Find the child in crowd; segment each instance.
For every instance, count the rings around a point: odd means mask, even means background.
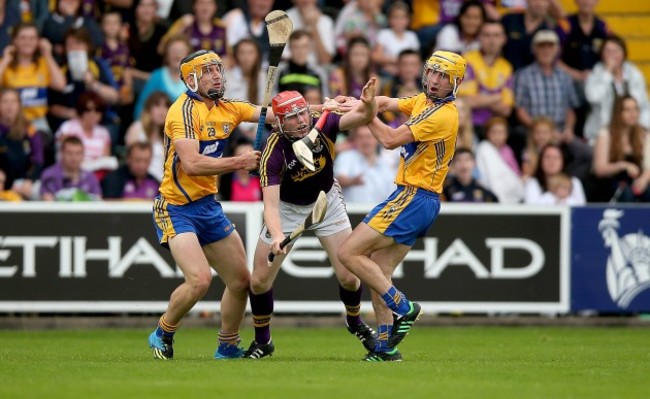
[[[372,53],[373,60],[383,74],[391,75],[393,76],[397,74],[397,63],[399,54],[403,51],[408,49],[416,51],[420,51],[420,43],[416,34],[408,29],[410,22],[410,12],[408,4],[401,1],[392,3],[388,10],[388,20],[389,28],[380,30],[377,37],[377,43]]]
[[[101,58],[105,59],[109,64],[115,80],[119,86],[120,98],[122,104],[128,104],[133,102],[133,94],[132,89],[133,85],[132,68],[134,65],[134,61],[131,56],[129,48],[125,41],[122,17],[120,13],[116,11],[110,11],[103,14],[101,22],[101,28],[105,37],[104,45],[99,49],[97,55]]]

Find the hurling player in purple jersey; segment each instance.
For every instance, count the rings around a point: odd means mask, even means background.
[[[256,337],[243,357],[256,359],[271,355],[274,350],[270,329],[270,321],[273,311],[273,283],[291,245],[281,250],[280,244],[310,213],[320,191],[327,193],[327,210],[323,220],[311,227],[326,251],[338,280],[340,297],[346,308],[346,324],[350,333],[355,335],[369,351],[374,349],[376,334],[360,317],[361,287],[359,279],[345,269],[336,256],[337,250],[352,232],[340,186],[333,175],[334,143],[338,133],[367,123],[375,117],[377,108],[374,98],[375,78],[371,79],[365,87],[356,107],[343,115],[335,112],[329,113],[313,150],[315,171],[310,171],[299,162],[292,149],[292,144],[307,135],[318,118],[310,113],[310,107],[302,95],[295,91],[283,91],[272,99],[272,109],[277,118],[274,129],[267,141],[260,163],[260,182],[263,192],[265,226],[260,235],[255,252],[253,273],[251,277],[250,296]],[[324,109],[338,109],[338,103],[332,99],[323,104]],[[266,260],[270,251],[276,256],[270,266]]]

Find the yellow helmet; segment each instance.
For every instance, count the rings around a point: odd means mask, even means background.
[[[456,53],[438,50],[434,52],[432,56],[427,61],[424,67],[422,79],[423,86],[427,95],[430,96],[427,86],[427,80],[426,76],[428,71],[438,71],[446,74],[449,78],[450,83],[454,85],[453,94],[456,95],[460,81],[464,77],[466,69],[466,61],[463,57]]]
[[[210,50],[199,50],[183,58],[180,63],[180,75],[181,79],[192,92],[198,92],[199,88],[199,81],[204,71],[204,66],[217,65],[220,71],[221,77],[221,85],[219,90],[209,89],[205,92],[200,94],[214,100],[221,98],[224,95],[226,78],[224,72],[224,65],[218,54]]]

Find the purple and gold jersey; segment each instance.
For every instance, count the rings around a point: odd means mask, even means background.
[[[203,50],[214,50],[218,55],[223,56],[227,55],[226,30],[226,26],[218,19],[213,20],[213,28],[209,33],[205,34],[201,32],[196,22],[189,26],[184,32],[188,39],[194,51]]]
[[[458,128],[458,114],[455,104],[451,101],[434,104],[428,101],[423,92],[416,96],[398,99],[398,107],[401,112],[410,116],[409,120],[405,123],[412,131],[415,141],[402,146],[400,154],[400,163],[395,183],[399,185],[416,187],[437,193],[442,193],[443,183],[448,172],[448,167],[454,154]]]
[[[308,205],[315,202],[320,191],[328,192],[334,183],[333,161],[335,154],[334,142],[339,131],[339,122],[342,115],[330,112],[320,133],[314,151],[314,164],[316,170],[312,172],[301,164],[298,160],[292,149],[293,142],[286,138],[282,133],[275,131],[271,133],[262,154],[260,165],[260,183],[261,187],[280,185],[280,199],[285,202],[297,205]],[[317,115],[312,114],[314,125],[317,120]]]
[[[185,173],[180,159],[175,150],[174,140],[186,138],[199,141],[199,150],[202,155],[217,158],[222,157],[228,138],[237,126],[243,121],[250,121],[257,108],[251,103],[244,101],[225,99],[219,100],[210,110],[198,96],[190,92],[186,92],[173,103],[168,112],[165,122],[164,133],[164,144],[165,152],[164,175],[160,187],[160,193],[165,200],[174,205],[184,205],[216,193],[218,185],[217,176],[191,176]]]
[[[121,85],[123,82],[123,75],[125,68],[132,67],[136,64],[131,56],[128,46],[124,43],[119,43],[117,49],[111,49],[106,43],[97,51],[97,56],[108,61],[112,72],[116,82]]]

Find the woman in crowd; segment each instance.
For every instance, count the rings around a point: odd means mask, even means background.
[[[638,202],[650,202],[650,135],[646,129],[639,124],[639,105],[634,97],[628,95],[615,99],[612,121],[609,127],[601,130],[598,136],[594,151],[593,169],[594,173],[599,180],[596,185],[598,189],[594,200],[599,201]]]
[[[452,23],[448,24],[440,30],[437,36],[435,49],[457,52],[461,54],[470,51],[479,49],[480,45],[478,38],[481,26],[486,19],[486,12],[482,2],[475,0],[465,1],[461,7],[459,14]]]
[[[365,38],[359,37],[355,37],[348,42],[347,51],[345,55],[341,66],[332,71],[330,75],[330,94],[333,98],[338,95],[351,96],[357,98],[361,95],[361,90],[370,77],[373,71],[370,57],[371,51],[369,43]]]
[[[570,192],[566,195],[562,190],[567,186],[564,185],[566,178],[564,158],[563,152],[561,146],[557,144],[548,144],[542,148],[539,157],[539,162],[536,168],[534,175],[526,181],[524,203],[539,205],[545,204],[560,203],[571,205],[584,205],[586,202],[584,191],[581,181],[575,177],[570,177]],[[557,202],[549,201],[551,195],[558,201]],[[544,195],[549,192],[550,195]]]
[[[558,141],[556,138],[556,130],[554,121],[547,117],[540,117],[534,119],[528,134],[527,137],[527,145],[522,154],[522,173],[525,178],[532,177],[534,174],[537,167],[541,150],[548,144]]]

